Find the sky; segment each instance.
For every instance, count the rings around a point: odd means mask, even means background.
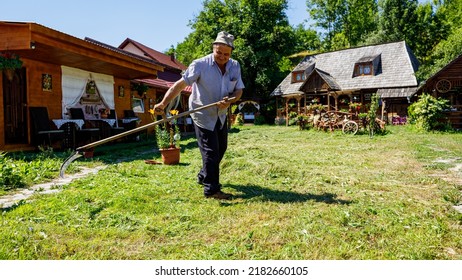
[[[158,51],[163,52],[183,41],[191,31],[188,24],[201,11],[203,0],[133,0],[129,1],[115,0],[80,0],[76,1],[56,0],[15,0],[11,1],[2,1],[0,12],[0,21],[27,22],[33,22],[81,39],[87,37],[117,47],[128,37]],[[289,23],[294,26],[304,22],[309,17],[306,8],[306,0],[288,0],[289,8],[286,12],[289,18]]]

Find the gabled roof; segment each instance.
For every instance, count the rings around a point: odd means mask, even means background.
[[[109,50],[119,53],[142,60],[147,61],[151,63],[153,63],[153,61],[152,60],[142,56],[129,52],[124,50],[107,44],[88,37],[85,37],[84,40],[91,43]],[[155,63],[158,64],[160,63]]]
[[[159,52],[129,38],[128,38],[118,47],[122,50],[133,53],[139,55],[143,55],[147,59],[154,61],[160,64],[165,67],[163,72],[159,72],[157,79],[139,79],[135,81],[141,82],[154,87],[166,90],[173,85],[173,83],[181,78],[181,72],[188,68],[181,63],[172,56]],[[192,88],[188,85],[182,92],[187,93],[192,93]]]
[[[413,87],[417,86],[417,80],[415,76],[415,72],[418,67],[418,62],[412,52],[404,41],[391,43],[354,48],[331,52],[316,54],[307,56],[295,67],[293,71],[308,70],[311,74],[316,70],[317,72],[333,89],[337,87],[343,91],[351,91],[363,89],[397,88],[406,87]],[[380,58],[380,70],[376,75],[354,76],[354,67],[357,62],[375,61]],[[294,89],[291,83],[291,77],[292,73],[289,74],[271,95],[276,95],[279,88],[285,94],[292,94],[285,89]],[[313,72],[309,70],[313,68]]]
[[[339,86],[335,80],[336,79],[329,74],[319,69],[315,68],[313,70],[302,84],[302,85],[306,84],[309,80],[309,78],[315,75],[318,75],[324,80],[331,90],[341,90],[340,86]]]
[[[121,49],[125,49],[128,45],[132,45],[140,51],[143,55],[160,63],[165,66],[182,71],[188,68],[173,57],[150,48],[134,40],[128,38],[118,47]]]

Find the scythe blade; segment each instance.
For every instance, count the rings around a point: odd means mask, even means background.
[[[60,171],[60,177],[63,178],[64,178],[64,174],[68,166],[76,159],[82,156],[83,154],[76,150],[73,154],[72,154],[65,160],[61,166]]]

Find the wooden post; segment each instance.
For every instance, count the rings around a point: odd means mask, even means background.
[[[384,116],[385,103],[385,99],[382,99],[382,103],[381,114],[381,119],[383,122]]]

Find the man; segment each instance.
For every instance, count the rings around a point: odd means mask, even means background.
[[[205,197],[219,199],[230,199],[231,195],[221,191],[221,186],[219,178],[219,166],[227,147],[228,134],[227,125],[227,109],[231,103],[227,98],[236,97],[231,102],[236,102],[241,97],[244,86],[241,77],[240,63],[230,58],[232,52],[234,48],[234,36],[226,32],[220,32],[213,44],[213,53],[193,61],[181,78],[169,89],[160,103],[156,104],[154,108],[156,112],[163,112],[166,106],[188,85],[192,85],[192,93],[189,99],[189,106],[191,110],[211,103],[219,102],[218,106],[205,109],[191,114],[202,159],[202,167],[197,176],[198,182],[203,185]]]

